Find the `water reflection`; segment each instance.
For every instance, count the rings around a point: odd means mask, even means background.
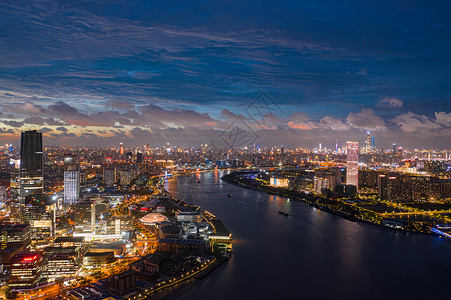
[[[220,218],[234,235],[234,257],[228,264],[213,272],[204,280],[191,286],[176,299],[289,299],[293,298],[378,299],[381,291],[385,299],[423,298],[428,299],[445,299],[451,293],[449,282],[451,278],[451,244],[430,236],[390,231],[367,224],[355,223],[327,213],[297,201],[288,201],[284,198],[234,186],[221,181],[222,171],[199,174],[204,194],[196,203]],[[182,177],[174,177],[165,184],[169,191],[179,196],[190,192],[190,182]],[[288,212],[288,217],[278,214],[278,210]],[[233,194],[231,200],[225,195]],[[434,276],[438,271],[440,276]]]

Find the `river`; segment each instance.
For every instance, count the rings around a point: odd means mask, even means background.
[[[451,243],[434,236],[393,231],[368,224],[358,223],[327,213],[301,202],[266,194],[232,185],[219,180],[226,173],[218,171],[174,177],[166,182],[166,189],[178,198],[197,205],[217,216],[232,231],[234,253],[231,259],[200,281],[188,286],[174,297],[185,300],[222,299],[451,299]],[[278,211],[288,212],[288,217],[281,215]],[[232,194],[232,199],[227,198],[227,194]]]

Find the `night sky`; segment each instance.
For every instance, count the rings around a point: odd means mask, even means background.
[[[392,143],[409,148],[451,148],[451,1],[236,1],[232,0],[218,1],[17,1],[1,0],[0,8],[0,142],[18,145],[20,130],[39,129],[44,133],[45,145],[113,146],[118,144],[159,146],[168,142],[172,145],[189,146],[204,144],[228,145],[223,133],[240,126],[256,138],[251,141],[261,146],[316,147],[318,143],[334,148],[336,138],[341,146],[349,139],[363,141],[368,130],[375,136],[376,146],[390,148]]]

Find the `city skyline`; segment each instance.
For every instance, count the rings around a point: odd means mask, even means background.
[[[335,141],[361,140],[367,130],[372,131],[379,146],[387,148],[394,143],[410,148],[449,148],[449,137],[451,133],[450,78],[447,63],[451,58],[449,31],[451,23],[446,13],[449,3],[432,5],[419,1],[400,3],[363,1],[360,5],[343,3],[313,4],[285,2],[232,3],[220,1],[210,5],[205,15],[202,2],[183,5],[166,1],[149,4],[129,2],[83,2],[76,6],[58,1],[21,4],[17,1],[5,1],[0,6],[1,22],[4,34],[0,38],[0,65],[3,71],[0,77],[0,143],[17,143],[20,131],[41,129],[48,145],[114,146],[118,143],[159,145],[167,143],[190,146],[206,143],[224,144],[219,136],[231,126],[240,125],[255,134],[257,143],[262,146],[311,147],[320,143],[332,149]],[[256,115],[251,111],[262,96],[267,97],[266,106]],[[239,11],[247,11],[245,18]]]

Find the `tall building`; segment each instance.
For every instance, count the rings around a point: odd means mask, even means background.
[[[112,167],[112,168],[105,166],[104,169],[103,176],[104,184],[108,186],[116,183],[116,168]]]
[[[371,142],[371,138],[370,134],[371,135],[370,131],[367,131],[367,135],[365,145],[365,153],[370,153],[372,151]]]
[[[123,143],[120,143],[120,148],[119,153],[120,155],[124,155],[124,150]]]
[[[74,163],[66,166],[66,170],[64,172],[64,205],[67,206],[75,204],[79,200],[80,180],[80,171],[78,165]]]
[[[41,278],[43,267],[42,265],[43,261],[42,255],[38,252],[20,252],[12,257],[10,261],[11,267],[11,273],[9,283],[9,287],[17,289],[29,289],[35,287],[37,283],[41,280]]]
[[[31,244],[31,240],[30,225],[26,224],[4,224],[0,226],[0,249],[4,249],[10,247],[21,247],[24,251],[29,250]]]
[[[42,219],[42,215],[45,214],[44,187],[43,151],[42,140],[42,133],[35,130],[31,131],[26,131],[21,133],[21,149],[20,154],[21,158],[20,167],[20,188],[19,195],[21,215],[23,222],[28,223],[33,227],[33,221]]]
[[[31,131],[26,131],[21,133],[21,150],[20,157],[21,155],[20,170],[20,201],[21,205],[25,205],[25,198],[30,197],[39,202],[43,202],[44,177],[43,160],[42,133],[35,130]]]
[[[10,162],[10,169],[9,167],[10,173],[10,192],[11,198],[15,199],[19,197],[20,191],[20,159],[12,159],[11,157]]]
[[[347,144],[347,164],[346,181],[346,185],[352,185],[358,188],[358,172],[359,166],[358,168],[359,152],[359,143],[357,142],[348,141]]]

